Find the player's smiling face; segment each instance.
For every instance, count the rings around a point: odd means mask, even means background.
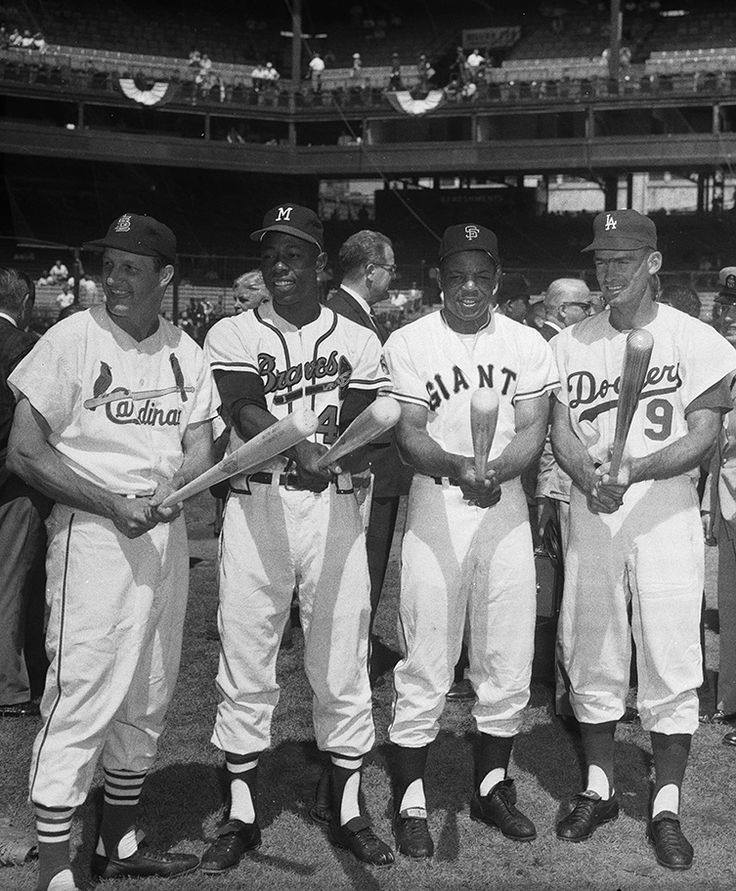
[[[315,244],[288,234],[279,232],[268,232],[261,241],[261,268],[265,284],[276,306],[289,306],[317,296],[317,275],[324,267],[325,256]]]
[[[106,299],[107,310],[114,318],[130,320],[135,323],[158,313],[165,288],[173,275],[173,266],[160,264],[155,258],[131,253],[113,248],[106,248],[103,255],[102,274],[102,281]]]
[[[596,250],[595,255],[596,274],[602,293],[602,298],[606,306],[622,312],[635,309],[640,303],[651,283],[651,276],[658,271],[661,265],[661,254],[648,248],[637,250]]]
[[[449,325],[459,331],[473,331],[485,322],[497,288],[500,270],[486,252],[478,250],[470,250],[452,254],[444,260],[440,268],[440,282],[444,296],[444,310]]]

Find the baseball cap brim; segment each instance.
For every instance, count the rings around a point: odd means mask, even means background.
[[[250,239],[255,242],[260,242],[265,234],[269,232],[279,232],[291,235],[302,240],[315,244],[322,250],[322,243],[302,230],[282,223],[277,223],[262,229],[256,230],[250,234]]]
[[[608,238],[602,240],[597,238],[580,252],[586,252],[598,250],[637,250],[646,248],[656,252],[657,247],[650,244],[642,244],[641,239],[629,238],[623,236],[615,238],[615,240]]]
[[[85,249],[97,249],[112,248],[143,256],[161,257],[172,262],[176,259],[152,248],[141,247],[131,251],[130,239],[123,238],[117,239],[112,235],[104,238],[86,242],[81,246]]]

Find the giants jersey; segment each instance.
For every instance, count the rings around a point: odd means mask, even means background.
[[[281,317],[269,302],[253,310],[221,320],[213,326],[206,338],[205,353],[213,371],[253,373],[261,377],[268,411],[280,419],[292,412],[295,406],[313,410],[320,422],[313,440],[330,446],[338,437],[341,405],[348,389],[376,390],[388,388],[389,380],[381,368],[380,343],[375,333],[324,307],[315,321],[298,328]],[[238,437],[232,437],[229,452],[240,444]],[[276,459],[270,470],[283,465],[283,459]]]
[[[686,408],[700,395],[736,369],[736,351],[721,335],[704,323],[666,305],[659,305],[655,319],[643,327],[651,333],[654,344],[648,372],[626,444],[626,454],[632,457],[642,457],[662,449],[687,434]],[[617,413],[620,376],[628,332],[619,332],[610,325],[608,310],[564,330],[551,341],[562,384],[557,398],[569,408],[572,427],[595,463],[607,461],[614,438]]]
[[[52,431],[49,441],[67,465],[84,479],[118,494],[153,494],[159,481],[170,480],[183,461],[182,440],[187,426],[214,418],[218,404],[210,372],[200,348],[187,334],[161,318],[156,332],[141,342],[135,340],[113,322],[102,304],[53,325],[8,378],[14,389],[27,397],[32,407],[42,415]]]
[[[498,421],[490,458],[495,458],[504,450],[515,434],[515,403],[551,392],[560,386],[550,347],[537,331],[493,312],[488,323],[477,334],[460,335],[447,325],[441,311],[423,317],[392,333],[384,346],[384,355],[394,386],[394,395],[397,400],[426,407],[428,412],[427,432],[445,451],[470,457],[473,453],[470,425],[470,402],[473,391],[484,387],[493,388],[499,396]]]

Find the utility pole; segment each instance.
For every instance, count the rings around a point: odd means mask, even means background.
[[[291,113],[294,113],[296,109],[296,94],[300,87],[301,75],[301,55],[302,33],[302,0],[292,0],[292,59],[291,72],[290,109]]]

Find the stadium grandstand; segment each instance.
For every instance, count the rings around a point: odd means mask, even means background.
[[[586,275],[580,255],[593,212],[627,205],[655,215],[670,274],[694,285],[707,304],[719,266],[734,262],[736,115],[736,11],[728,1],[644,0],[467,3],[460,14],[439,0],[351,2],[300,0],[217,3],[217,12],[191,1],[129,0],[108,7],[85,0],[13,0],[1,6],[0,85],[3,180],[0,216],[0,259],[26,267],[40,282],[61,251],[69,267],[95,272],[95,258],[80,250],[82,243],[122,210],[146,211],[169,223],[179,235],[180,282],[167,309],[177,315],[203,298],[226,312],[232,278],[256,262],[245,236],[265,208],[287,196],[320,207],[332,256],[347,235],[369,223],[395,239],[400,289],[431,293],[437,237],[444,225],[478,213],[498,231],[506,266],[523,271],[537,293],[561,270]],[[56,283],[40,287],[40,309],[52,317]],[[325,62],[321,72],[309,67],[315,53]]]

